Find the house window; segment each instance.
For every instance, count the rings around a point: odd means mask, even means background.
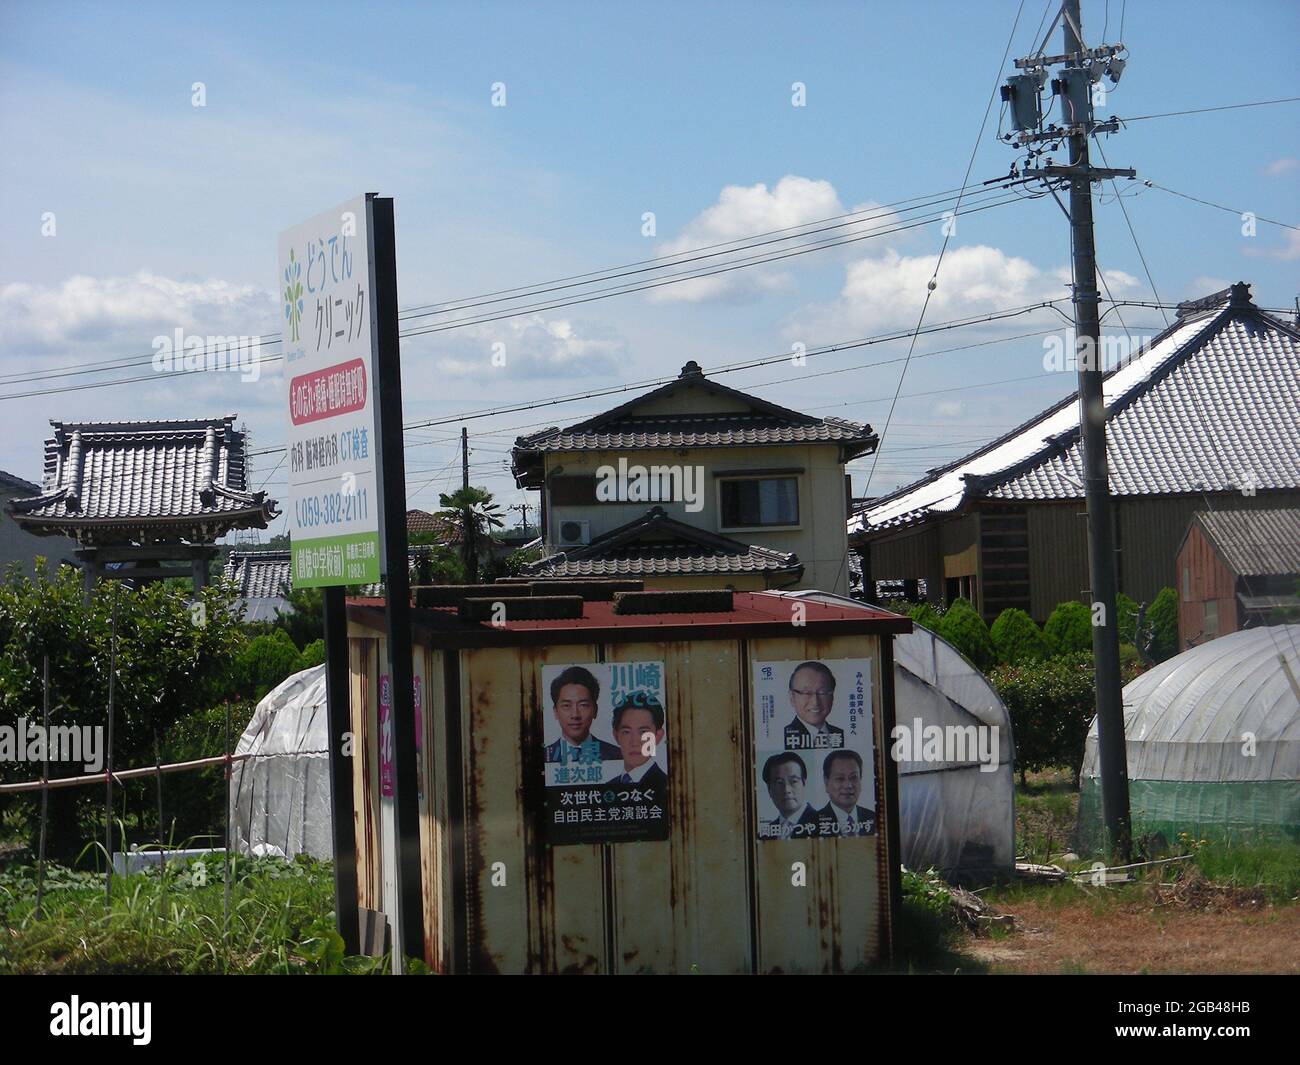
[[[1183,568],[1183,597],[1184,601],[1190,601],[1191,597],[1190,584],[1190,566],[1186,564]]]
[[[550,503],[554,506],[593,506],[597,503],[596,488],[596,475],[552,475],[547,480]]]
[[[799,524],[798,481],[796,477],[771,477],[720,481],[722,528],[743,528],[765,526],[790,526]]]
[[[1203,628],[1205,636],[1212,638],[1218,635],[1218,601],[1211,599],[1204,602],[1204,621]]]

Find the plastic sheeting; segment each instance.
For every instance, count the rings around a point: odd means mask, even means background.
[[[896,725],[925,736],[933,726],[967,738],[982,733],[987,760],[982,764],[976,745],[944,752],[965,757],[944,758],[920,757],[898,759],[900,823],[903,865],[915,869],[933,868],[948,876],[985,876],[991,873],[1011,873],[1014,867],[1014,745],[1009,713],[986,678],[949,643],[919,626],[911,634],[894,636]],[[823,592],[793,592],[787,596],[866,608],[861,602]],[[911,744],[898,746],[900,754],[926,755]],[[991,771],[981,770],[981,764],[994,766]]]
[[[1159,832],[1172,844],[1180,831],[1202,838],[1231,836],[1298,837],[1300,829],[1300,624],[1246,629],[1189,649],[1148,671],[1125,686],[1123,694],[1131,812],[1135,836]],[[1080,844],[1096,846],[1102,840],[1098,777],[1097,724],[1094,719],[1087,738],[1081,775]]]
[[[290,857],[302,852],[320,858],[332,857],[332,842],[325,670],[323,664],[292,675],[261,699],[234,753],[254,756],[234,764],[231,791],[231,847],[236,853]]]
[[[896,724],[915,730],[918,718],[923,731],[933,725],[941,728],[979,726],[987,739],[982,750],[949,750],[953,760],[899,759],[900,821],[904,865],[917,870],[932,867],[946,874],[1010,873],[1014,866],[1014,748],[1009,713],[986,678],[946,641],[919,626],[911,634],[894,636]]]

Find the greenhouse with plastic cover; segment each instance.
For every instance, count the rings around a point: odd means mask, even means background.
[[[1300,624],[1245,629],[1190,649],[1158,665],[1126,685],[1123,695],[1133,837],[1174,845],[1182,832],[1197,840],[1279,840],[1300,838]],[[1101,808],[1097,728],[1095,719],[1087,737],[1080,784],[1079,835],[1082,848],[1101,851],[1105,839]]]

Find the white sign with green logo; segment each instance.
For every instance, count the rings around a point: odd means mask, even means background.
[[[380,574],[379,498],[377,482],[377,439],[373,372],[376,335],[373,302],[374,285],[367,198],[363,195],[290,229],[278,238],[288,445],[288,491],[285,505],[291,542],[291,582],[295,588],[378,582]]]

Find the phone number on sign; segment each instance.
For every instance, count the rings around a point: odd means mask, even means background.
[[[298,528],[309,528],[334,525],[364,520],[368,517],[368,496],[366,488],[350,493],[336,492],[305,496],[295,501],[295,518]]]

